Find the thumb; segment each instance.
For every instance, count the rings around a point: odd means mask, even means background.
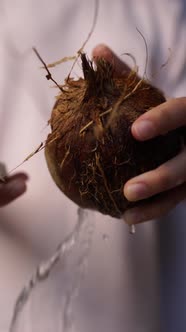
[[[99,59],[101,58],[105,58],[104,59],[112,64],[113,64],[115,76],[120,77],[125,75],[129,73],[131,70],[123,61],[119,59],[119,57],[115,55],[115,54],[110,48],[103,44],[99,44],[93,49],[92,53],[92,57],[95,62]]]

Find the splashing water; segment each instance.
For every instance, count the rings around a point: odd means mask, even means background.
[[[78,208],[78,219],[76,225],[73,230],[61,244],[57,248],[53,255],[45,262],[41,263],[36,269],[27,285],[23,289],[17,299],[14,310],[9,332],[18,332],[23,331],[23,324],[24,326],[24,332],[36,331],[43,332],[50,331],[71,332],[75,331],[73,315],[73,303],[75,298],[78,294],[81,283],[86,270],[86,267],[91,246],[91,241],[93,236],[94,226],[93,219],[87,217],[87,211]],[[60,279],[61,289],[57,291],[61,302],[57,305],[58,315],[56,311],[50,315],[57,315],[51,320],[51,325],[43,319],[45,322],[45,327],[41,328],[41,324],[34,319],[31,314],[37,311],[35,297],[42,285],[51,278],[54,271]],[[46,299],[40,299],[39,310],[45,305],[45,302],[51,302],[48,293]],[[52,288],[57,283],[53,282]]]

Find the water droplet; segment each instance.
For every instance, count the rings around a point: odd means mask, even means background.
[[[134,224],[133,224],[129,226],[129,230],[130,234],[133,234],[131,235],[135,234],[136,230],[136,228]]]

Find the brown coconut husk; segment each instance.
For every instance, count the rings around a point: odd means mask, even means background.
[[[148,141],[142,142],[136,141],[131,133],[131,125],[140,115],[165,101],[165,97],[161,91],[154,87],[147,81],[138,77],[137,73],[133,71],[120,78],[115,77],[113,66],[104,60],[99,60],[96,67],[86,58],[85,54],[81,54],[82,65],[84,77],[76,80],[68,78],[63,86],[52,111],[50,122],[51,130],[46,143],[45,153],[48,166],[54,180],[62,192],[78,205],[84,208],[93,209],[119,219],[127,209],[135,205],[127,200],[124,196],[123,191],[124,184],[131,178],[144,172],[154,169],[177,154],[181,150],[182,138],[178,130]]]

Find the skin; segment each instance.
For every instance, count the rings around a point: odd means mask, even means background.
[[[186,148],[182,148],[184,149],[175,157],[154,170],[142,174],[128,181],[124,187],[124,196],[130,201],[139,202],[138,208],[133,208],[125,212],[124,219],[128,224],[137,224],[152,219],[160,217],[166,214],[179,203],[186,198]],[[133,124],[131,130],[134,138],[140,141],[144,141],[166,133],[180,127],[186,126],[186,97],[172,99],[154,108],[138,118]],[[93,59],[102,57],[115,64],[115,75],[119,76],[125,74],[129,69],[106,45],[98,45],[93,51]],[[149,203],[140,203],[141,199],[152,198]],[[156,198],[152,197],[156,194],[160,194]]]
[[[28,177],[26,174],[22,173],[18,173],[14,175],[6,178],[5,181],[1,181],[0,179],[0,207],[2,207],[10,203],[23,194],[26,190],[26,183],[28,179]]]

